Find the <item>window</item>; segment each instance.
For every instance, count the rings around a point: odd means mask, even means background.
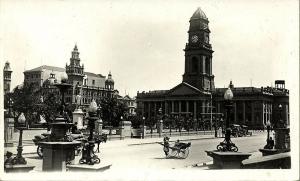
[[[205,63],[206,63],[205,67],[206,71],[204,71],[208,74],[212,74],[210,72],[210,59],[211,58],[207,57]]]
[[[191,69],[192,67],[192,72],[198,72],[198,59],[195,57],[193,57],[192,60],[192,66]]]
[[[209,42],[209,36],[206,32],[204,35],[204,42],[208,44]]]
[[[95,85],[95,80],[92,80],[92,84]]]

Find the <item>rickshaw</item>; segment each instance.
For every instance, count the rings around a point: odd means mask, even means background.
[[[37,153],[40,158],[43,158],[43,149],[40,143],[43,142],[48,142],[50,141],[50,137],[51,133],[47,132],[48,133],[43,133],[40,135],[38,135],[34,136],[34,139],[32,139],[34,143],[37,147]],[[66,139],[68,139],[70,141],[74,140],[81,141],[84,139],[84,138],[82,134],[68,134],[67,136],[66,134]],[[76,150],[78,155],[80,151],[80,147],[77,147]]]
[[[169,142],[169,138],[167,137],[165,137],[163,143],[159,142],[157,143],[160,144],[163,146],[164,146],[163,151],[164,151],[167,158],[175,157],[176,158],[180,158],[184,159],[188,157],[190,148],[191,147],[191,143],[190,142],[186,143],[181,142],[178,140],[175,142],[173,146],[170,146]]]

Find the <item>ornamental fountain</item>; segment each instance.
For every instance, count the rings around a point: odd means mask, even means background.
[[[72,141],[71,136],[70,138],[69,130],[73,124],[70,120],[65,110],[65,92],[73,86],[71,84],[67,83],[68,77],[66,73],[64,73],[61,78],[61,84],[54,84],[59,90],[62,97],[61,100],[61,107],[59,116],[55,119],[53,123],[50,123],[51,131],[48,142],[41,142],[40,144],[43,149],[43,162],[42,171],[66,171],[66,164],[74,163],[75,155],[75,149],[81,145],[81,142],[77,141]]]

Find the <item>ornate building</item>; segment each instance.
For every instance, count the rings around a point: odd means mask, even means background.
[[[212,57],[213,51],[210,42],[210,37],[209,22],[204,12],[199,7],[194,13],[190,19],[190,25],[188,33],[188,42],[185,47],[185,66],[182,83],[169,90],[159,90],[137,93],[137,114],[144,116],[146,120],[157,119],[159,109],[162,108],[162,114],[178,117],[192,118],[195,120],[209,121],[212,125],[212,114],[219,113],[219,115],[225,114],[224,105],[224,96],[225,88],[215,88],[214,83],[214,77],[212,69]],[[279,118],[278,112],[280,112],[282,117],[287,124],[289,124],[289,91],[284,86],[284,81],[275,81],[275,88],[267,87],[256,88],[252,87],[239,87],[235,88],[232,83],[230,83],[234,96],[234,108],[232,112],[234,119],[232,123],[236,123],[245,124],[253,128],[263,128],[267,121],[276,122]]]
[[[88,106],[90,102],[94,99],[98,102],[100,101],[101,97],[113,96],[119,92],[114,88],[114,81],[110,72],[109,72],[107,80],[103,75],[84,71],[84,65],[79,63],[81,62],[78,49],[76,44],[71,54],[69,65],[67,63],[65,69],[63,68],[45,65],[30,70],[24,71],[24,84],[32,84],[39,88],[43,88],[44,93],[51,91],[57,91],[55,87],[51,84],[55,83],[60,82],[60,78],[62,74],[67,73],[68,77],[68,83],[73,85],[71,89],[67,91],[67,94],[65,95],[66,103],[70,103],[75,104],[77,95],[81,95],[81,106]]]
[[[8,62],[6,62],[3,70],[3,79],[4,83],[3,81],[4,94],[8,93],[9,91],[10,93],[11,85],[11,77],[12,71],[10,67],[10,63]]]

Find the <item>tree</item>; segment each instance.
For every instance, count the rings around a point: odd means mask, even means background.
[[[22,86],[18,86],[14,89],[12,93],[8,94],[7,97],[9,96],[9,97],[12,101],[12,111],[13,117],[17,119],[22,112],[23,112],[29,124],[31,123],[31,121],[36,118],[34,118],[35,106],[37,103],[36,95],[35,94],[36,90],[33,85],[26,85]]]
[[[28,124],[31,125],[40,121],[40,114],[44,117],[47,123],[52,123],[58,115],[60,111],[61,107],[61,102],[59,94],[57,92],[59,91],[50,91],[43,88],[37,88],[31,84],[26,84],[23,86],[18,86],[14,89],[12,93],[7,94],[5,97],[5,106],[8,107],[7,103],[10,97],[13,103],[12,106],[12,110],[13,116],[17,119],[22,112],[23,112],[26,118]],[[72,117],[72,112],[75,108],[74,105],[67,105],[65,109],[69,116]]]
[[[121,100],[119,100],[115,97],[103,97],[105,98],[101,99],[99,103],[100,103],[102,112],[102,119],[104,120],[104,124],[115,127],[119,125],[119,123],[121,120],[121,116],[124,118],[126,118],[126,114],[125,113],[127,112],[128,108],[125,103]]]

